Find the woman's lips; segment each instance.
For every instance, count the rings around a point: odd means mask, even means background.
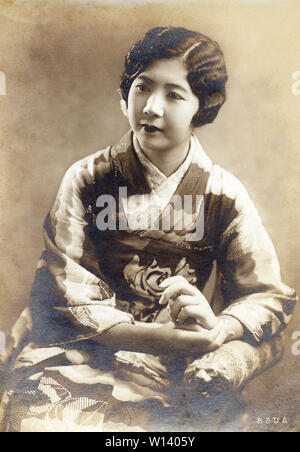
[[[160,132],[163,130],[155,126],[146,124],[142,124],[143,128],[147,133],[151,133]]]

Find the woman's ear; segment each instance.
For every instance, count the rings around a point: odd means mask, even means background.
[[[120,104],[121,110],[124,116],[128,118],[128,110],[127,105],[124,99],[123,100],[123,96],[120,88],[119,90],[118,88],[117,93],[119,94],[120,98]]]
[[[122,99],[121,98],[120,103],[121,110],[124,115],[124,116],[128,118],[128,112],[127,105],[124,99]]]

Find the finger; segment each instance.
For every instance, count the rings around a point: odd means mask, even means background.
[[[224,327],[224,325],[222,321],[220,321],[219,329],[219,333],[218,334],[212,342],[210,346],[208,347],[208,351],[214,351],[221,347],[224,343],[226,338],[226,331]]]
[[[184,330],[194,332],[200,332],[204,329],[195,321],[193,322],[186,322],[183,324],[178,324],[176,325],[176,329]]]
[[[211,331],[216,326],[218,321],[216,317],[212,311],[210,312],[198,305],[188,305],[183,307],[179,313],[176,320],[177,323],[182,324],[188,319],[191,318],[195,319],[201,326]]]
[[[171,285],[165,289],[160,298],[159,303],[160,304],[166,304],[171,298],[175,299],[180,295],[201,295],[200,291],[195,287],[190,284],[185,280],[178,280]]]
[[[217,319],[217,323],[215,327],[211,330],[208,331],[204,329],[203,328],[202,332],[207,331],[207,337],[208,337],[211,344],[216,342],[214,341],[216,341],[220,334],[223,334],[224,328],[224,326],[222,320]]]
[[[160,298],[159,303],[160,304],[166,304],[171,298],[176,299],[179,295],[183,294],[188,295],[188,294],[192,295],[193,293],[189,286],[184,283],[180,281],[173,283],[172,285],[165,289]]]
[[[188,305],[182,308],[177,317],[178,323],[182,324],[187,319],[191,317],[195,319],[205,328],[210,330],[216,327],[218,320],[211,309],[209,310],[198,304],[199,305]]]
[[[183,339],[190,342],[189,354],[199,353],[212,351],[218,348],[219,344],[223,338],[223,327],[222,322],[218,322],[218,323],[214,329],[210,330],[203,328],[198,325],[199,329],[196,331],[191,330],[192,326],[191,324],[186,330],[183,325],[175,327],[177,330],[181,330],[184,334]]]
[[[194,296],[188,295],[180,295],[174,301],[172,300],[169,302],[170,310],[171,317],[174,322],[176,322],[178,318],[178,316],[181,310],[185,307],[191,305],[199,305],[199,298]]]
[[[181,275],[177,275],[172,277],[167,278],[160,283],[159,286],[159,287],[164,288],[168,287],[176,282],[181,281],[186,281],[186,279]]]

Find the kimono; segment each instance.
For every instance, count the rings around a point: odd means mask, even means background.
[[[129,131],[118,143],[83,159],[73,165],[65,174],[52,209],[44,223],[45,249],[38,264],[29,304],[13,329],[5,393],[2,402],[2,418],[5,431],[143,431],[193,428],[202,430],[209,417],[220,426],[215,400],[220,393],[228,411],[242,407],[238,392],[250,379],[278,361],[282,353],[281,333],[289,322],[296,302],[296,293],[281,281],[280,270],[274,247],[246,190],[234,176],[213,163],[205,153],[196,137],[192,136],[189,154],[181,168],[169,179],[154,171],[139,147],[133,132]],[[162,289],[159,283],[171,276],[180,275],[204,293],[214,270],[216,290],[210,301],[213,312],[234,317],[240,321],[244,329],[243,340],[226,343],[215,352],[187,358],[159,356],[108,349],[93,340],[120,323],[142,324],[150,329],[170,320],[166,307],[159,304]],[[187,414],[192,405],[197,415]]]

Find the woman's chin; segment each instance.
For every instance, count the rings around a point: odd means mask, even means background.
[[[162,132],[158,132],[150,133],[143,130],[136,134],[137,138],[140,146],[143,151],[165,151],[163,150],[167,147],[166,144],[167,144]]]

